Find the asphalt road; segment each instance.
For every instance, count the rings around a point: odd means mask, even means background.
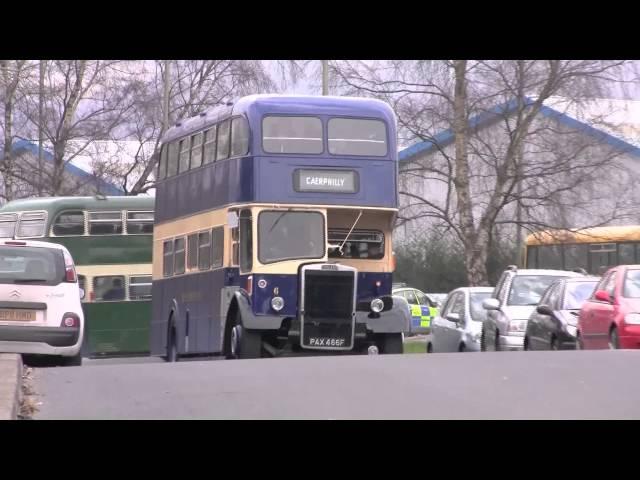
[[[640,419],[640,384],[637,380],[640,369],[640,351],[605,351],[504,352],[288,358],[230,361],[194,361],[169,364],[137,359],[134,363],[113,363],[94,361],[81,367],[36,369],[34,387],[42,404],[34,419]]]

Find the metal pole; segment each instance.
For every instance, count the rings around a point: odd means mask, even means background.
[[[169,127],[169,103],[170,81],[170,61],[165,59],[164,66],[164,78],[163,101],[163,132],[167,131]]]
[[[43,128],[44,116],[43,112],[44,104],[44,79],[45,75],[46,61],[40,60],[39,63],[39,105],[38,128],[38,186],[37,188],[39,196],[43,196]]]
[[[326,97],[329,93],[328,82],[329,78],[328,73],[328,60],[322,60],[322,95]]]

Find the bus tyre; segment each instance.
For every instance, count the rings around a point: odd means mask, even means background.
[[[402,337],[402,333],[388,333],[383,335],[382,339],[379,346],[382,354],[400,354],[404,353]]]
[[[262,334],[258,331],[250,330],[243,327],[238,313],[230,332],[230,339],[227,357],[229,359],[245,359],[260,358],[262,349]]]
[[[165,361],[169,363],[177,362],[178,357],[177,352],[176,337],[175,332],[173,328],[171,328],[168,333],[167,346],[167,353],[165,357]]]

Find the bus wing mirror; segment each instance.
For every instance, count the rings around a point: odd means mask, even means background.
[[[227,213],[227,223],[230,229],[231,228],[237,228],[239,223],[238,215],[236,211],[231,211]]]

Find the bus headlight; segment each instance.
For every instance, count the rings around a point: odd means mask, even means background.
[[[271,305],[272,309],[278,312],[282,310],[284,306],[284,301],[282,297],[276,296],[271,299]]]
[[[384,308],[384,303],[381,299],[377,298],[373,300],[372,299],[370,306],[371,310],[375,313],[380,313]]]

